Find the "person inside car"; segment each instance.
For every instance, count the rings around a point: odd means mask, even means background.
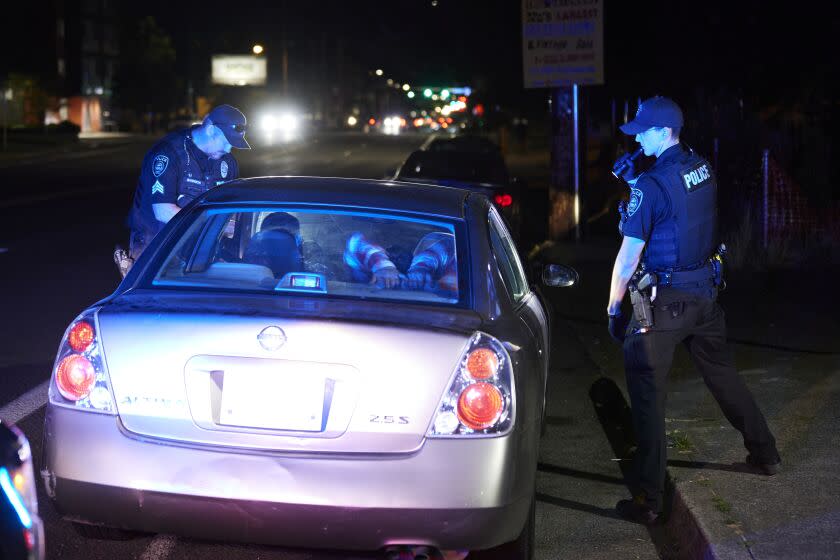
[[[362,232],[355,232],[348,239],[344,254],[344,261],[349,269],[353,281],[373,284],[380,288],[400,288],[432,291],[444,296],[451,296],[457,293],[457,268],[455,252],[454,234],[441,232],[431,232],[422,237],[414,249],[410,264],[402,274],[389,253],[383,247],[368,240]]]
[[[301,271],[322,274],[329,278],[334,276],[325,263],[324,251],[316,241],[304,241],[300,233],[300,221],[293,215],[286,212],[278,211],[270,214],[263,219],[260,230],[251,240],[245,254],[245,261],[257,264],[264,264],[272,269],[276,277],[281,278],[286,272],[295,271]],[[290,240],[294,240],[294,245],[290,244]]]

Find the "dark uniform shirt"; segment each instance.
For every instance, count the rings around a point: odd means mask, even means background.
[[[643,173],[631,188],[631,196],[627,206],[627,218],[622,227],[622,232],[626,236],[648,241],[655,225],[664,223],[671,216],[671,208],[670,201],[650,175]],[[684,151],[679,143],[665,150],[649,169],[648,174],[658,167],[663,167],[671,161],[682,156]]]
[[[214,161],[195,145],[191,137],[194,127],[172,132],[156,143],[144,158],[134,197],[133,205],[128,217],[128,225],[133,232],[140,233],[145,239],[146,245],[166,224],[156,219],[151,205],[161,203],[173,203],[183,208],[193,199],[209,189],[237,178],[238,174],[238,163],[229,153]]]

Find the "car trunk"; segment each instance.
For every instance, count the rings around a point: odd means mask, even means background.
[[[407,453],[419,448],[470,335],[481,325],[479,315],[469,310],[368,302],[275,296],[202,294],[148,291],[125,294],[105,305],[99,313],[99,330],[120,418],[127,431],[142,436],[192,444],[293,452],[374,453]]]

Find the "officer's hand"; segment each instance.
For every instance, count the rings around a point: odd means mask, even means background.
[[[617,159],[613,166],[613,173],[618,177],[629,183],[632,181],[635,182],[636,174],[634,162],[631,153],[626,153]]]
[[[625,167],[623,172],[621,173],[620,177],[625,181],[632,185],[636,182],[637,176],[634,163],[630,158],[625,163]]]
[[[614,315],[609,315],[609,319],[608,330],[611,338],[620,344],[624,342],[627,327],[629,323],[629,318],[625,317],[620,310]]]

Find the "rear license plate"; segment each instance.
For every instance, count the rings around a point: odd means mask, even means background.
[[[290,373],[274,371],[225,371],[223,383],[220,416],[220,424],[234,426],[299,431],[322,431],[325,379],[319,376],[306,377]]]

